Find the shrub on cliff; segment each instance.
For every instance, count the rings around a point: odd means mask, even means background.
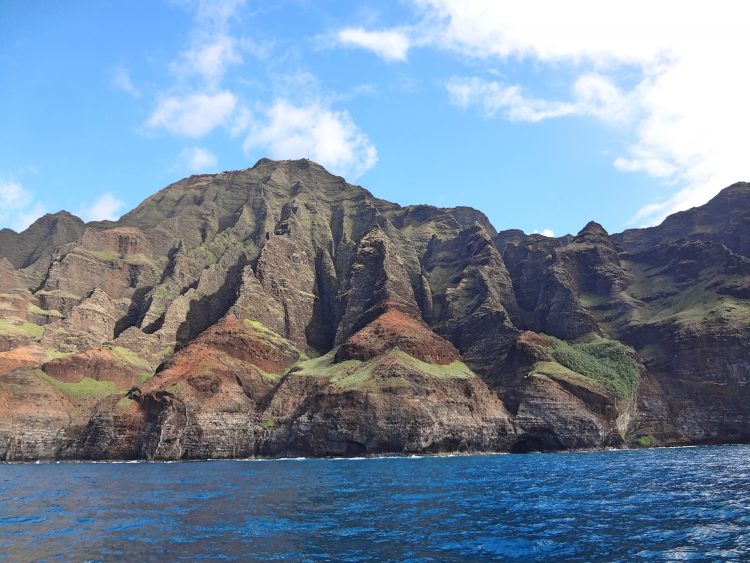
[[[553,355],[556,361],[567,368],[591,379],[602,385],[620,399],[626,399],[632,396],[637,386],[640,372],[634,351],[630,348],[616,341],[603,339],[583,344],[573,344],[549,336],[553,346]]]

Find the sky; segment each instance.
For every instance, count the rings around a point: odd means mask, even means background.
[[[22,230],[42,214],[65,209],[87,220],[115,219],[158,190],[190,174],[249,168],[260,158],[309,158],[382,198],[402,204],[468,205],[484,211],[497,229],[515,228],[557,236],[578,231],[593,218],[611,232],[659,223],[668,214],[704,203],[727,185],[750,179],[747,135],[750,130],[747,9],[742,2],[651,2],[450,0],[352,1],[155,0],[50,2],[38,0],[2,0],[0,12],[0,226]]]

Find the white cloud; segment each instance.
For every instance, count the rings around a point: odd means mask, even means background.
[[[245,0],[199,0],[195,8],[195,23],[191,35],[190,46],[180,54],[170,66],[171,71],[181,78],[190,78],[194,76],[202,78],[209,89],[215,89],[229,68],[244,63],[240,52],[245,51],[261,57],[265,52],[264,47],[257,45],[248,39],[236,37],[230,33],[230,22],[238,17],[238,9],[245,4]]]
[[[93,204],[83,210],[82,214],[84,221],[117,220],[121,215],[120,211],[124,205],[124,202],[116,198],[111,193],[105,193],[100,196]]]
[[[233,35],[230,29],[232,20],[239,19],[238,9],[245,4],[245,0],[184,0],[184,6],[194,12],[194,23],[188,46],[169,64],[169,69],[177,81],[157,98],[153,111],[144,124],[146,129],[162,129],[174,135],[190,138],[200,138],[220,127],[225,127],[232,138],[247,131],[252,115],[247,107],[241,104],[237,93],[220,85],[230,68],[243,63],[242,52],[248,52],[256,56],[265,56],[267,47],[257,45],[249,39]],[[216,166],[216,157],[204,149],[193,148],[184,150],[180,155],[180,167],[200,170]]]
[[[194,45],[182,53],[177,61],[171,65],[172,71],[179,75],[188,76],[197,75],[203,78],[207,84],[214,86],[221,80],[229,67],[244,62],[238,51],[236,39],[227,35],[218,35]]]
[[[174,135],[196,139],[204,136],[219,128],[224,128],[229,137],[244,139],[243,147],[246,152],[254,150],[276,159],[306,157],[321,163],[337,173],[356,179],[377,162],[377,152],[365,134],[361,132],[347,112],[329,109],[333,99],[321,91],[316,78],[305,71],[271,76],[270,103],[248,102],[235,90],[222,85],[228,72],[243,63],[242,54],[247,53],[260,57],[267,53],[265,46],[259,46],[233,32],[233,20],[240,20],[238,9],[245,1],[225,0],[191,0],[190,6],[196,8],[194,25],[188,45],[169,66],[176,83],[158,99],[144,127],[153,130],[164,130]],[[201,147],[190,147],[180,151],[177,165],[195,172],[214,168],[217,163],[216,155]],[[397,57],[405,56],[405,50],[400,54],[397,37],[383,55]],[[252,89],[269,92],[268,84],[263,84]],[[383,39],[391,40],[398,34],[388,32]],[[281,96],[272,93],[279,90],[284,91]]]
[[[580,116],[587,115],[614,122],[627,122],[633,113],[632,104],[624,94],[604,76],[589,74],[578,78],[572,87],[573,100],[565,102],[526,97],[518,85],[506,86],[494,81],[489,81],[476,77],[454,77],[448,82],[447,87],[452,103],[465,108],[474,105],[479,105],[486,116],[493,117],[502,111],[504,117],[512,121],[523,121],[536,122],[546,119],[574,115]]]
[[[406,61],[409,45],[409,39],[404,33],[397,30],[375,31],[369,31],[359,27],[341,29],[337,34],[337,41],[343,45],[360,47],[371,51],[380,57],[386,60]]]
[[[246,0],[198,0],[197,5],[196,19],[200,27],[208,32],[211,31],[221,31],[225,29],[229,21],[236,17],[238,9],[246,3]]]
[[[493,0],[412,0],[422,18],[412,28],[394,27],[408,40],[404,51],[417,46],[429,46],[490,64],[498,60],[523,59],[559,68],[563,66],[577,74],[570,89],[570,101],[547,100],[524,95],[521,86],[489,82],[453,84],[452,100],[463,105],[478,105],[486,115],[496,113],[510,119],[536,120],[567,115],[588,115],[608,121],[630,122],[633,137],[627,154],[618,155],[613,164],[620,171],[645,173],[665,181],[664,195],[642,209],[633,217],[653,224],[669,213],[705,202],[720,189],[747,176],[746,133],[750,128],[750,114],[747,110],[747,93],[750,89],[750,74],[743,71],[750,48],[750,34],[746,33],[747,5],[739,0],[729,0],[710,6],[694,1],[663,0],[659,2],[640,0],[615,5],[595,0],[500,2]],[[628,88],[616,86],[627,75]]]
[[[481,106],[484,114],[489,117],[493,117],[503,109],[506,118],[512,121],[525,121],[536,122],[544,119],[574,114],[576,110],[573,104],[524,97],[519,86],[504,86],[496,82],[488,81],[475,77],[469,78],[463,78],[453,77],[448,84],[448,90],[453,103],[462,107],[467,107],[475,104]]]
[[[335,173],[354,180],[375,165],[377,158],[377,151],[365,134],[358,129],[348,112],[330,110],[318,102],[297,106],[286,100],[281,99],[274,102],[264,113],[260,120],[252,128],[244,144],[245,151],[258,150],[267,156],[276,159],[308,158],[325,166]]]
[[[33,195],[18,182],[8,181],[0,182],[0,209],[5,210],[16,210],[25,207],[30,204],[33,199]]]
[[[242,134],[248,130],[253,120],[253,115],[249,108],[240,105],[230,121],[229,126],[229,133],[231,137],[236,137]]]
[[[179,155],[180,165],[194,172],[199,172],[209,170],[215,168],[217,164],[217,157],[210,150],[200,147],[190,147],[182,150]]]
[[[580,75],[572,87],[574,103],[579,114],[592,116],[610,122],[619,122],[626,123],[637,117],[637,103],[633,98],[633,94],[623,92],[608,77],[595,73]]]
[[[535,230],[531,233],[534,234],[540,234],[546,237],[549,237],[554,238],[555,236],[554,232],[550,229],[544,229],[541,231]]]
[[[679,169],[675,165],[658,158],[652,158],[646,155],[641,156],[643,157],[630,159],[620,157],[616,158],[613,165],[619,170],[625,172],[645,172],[650,175],[655,177],[666,178],[670,177],[676,174]]]
[[[672,21],[673,26],[684,14],[676,9],[686,7],[686,3],[673,0],[665,0],[657,6],[643,0],[635,0],[626,6],[613,6],[594,0],[572,0],[568,2],[544,0],[510,3],[499,3],[493,0],[475,0],[468,2],[457,0],[413,0],[425,16],[412,35],[413,44],[430,45],[477,58],[501,57],[528,57],[545,61],[592,61],[604,65],[614,62],[638,62],[657,59],[661,54],[670,50],[670,41],[663,36],[662,24]],[[700,24],[701,18],[697,15],[692,18],[691,24]]]
[[[6,181],[0,180],[0,223],[7,225],[14,230],[20,232],[24,230],[39,217],[45,213],[44,206],[38,202],[35,203],[33,194],[17,181]]]
[[[206,135],[218,127],[226,124],[235,108],[237,103],[235,95],[228,91],[220,91],[212,94],[204,93],[195,93],[182,96],[168,96],[159,101],[154,111],[147,121],[146,126],[153,129],[162,128],[174,134],[187,137],[196,138]]]
[[[179,54],[169,67],[173,74],[180,79],[170,90],[168,95],[162,94],[156,101],[155,107],[145,124],[148,129],[164,129],[175,135],[193,138],[201,137],[226,124],[237,105],[237,96],[232,92],[218,86],[230,66],[243,63],[238,48],[242,42],[228,33],[229,21],[235,17],[237,10],[245,0],[197,0],[188,4],[195,12],[195,23],[192,31],[189,47]],[[125,87],[129,82],[129,77],[120,75],[119,80]]]
[[[142,92],[133,84],[128,70],[123,67],[119,66],[114,69],[112,77],[112,86],[135,97],[140,97]]]

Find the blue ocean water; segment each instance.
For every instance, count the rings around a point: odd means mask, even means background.
[[[105,463],[0,465],[0,552],[7,560],[174,560],[178,559],[405,560],[517,560],[750,559],[750,446],[709,447],[553,454],[334,460],[227,461],[123,464]]]

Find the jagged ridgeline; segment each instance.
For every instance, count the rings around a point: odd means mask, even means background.
[[[673,215],[658,227],[610,235],[593,221],[576,236],[549,238],[513,230],[497,232],[481,212],[469,208],[403,207],[377,198],[310,161],[262,161],[247,170],[189,177],[156,193],[116,222],[85,223],[66,212],[44,216],[22,233],[0,230],[0,459],[142,458],[159,459],[476,451],[519,451],[750,440],[750,184],[733,184],[703,207]]]

